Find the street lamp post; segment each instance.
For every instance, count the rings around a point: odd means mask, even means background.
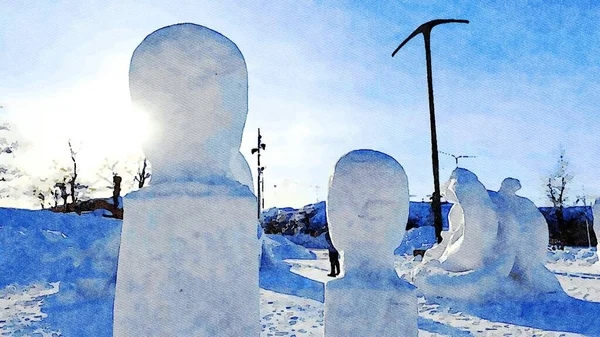
[[[263,173],[265,168],[261,166],[260,157],[261,159],[261,150],[266,150],[266,144],[262,143],[262,137],[260,133],[260,128],[258,128],[258,136],[257,147],[252,149],[251,152],[252,154],[257,153],[257,189],[256,187],[257,193],[257,217],[260,221],[261,217],[262,209],[264,206],[264,201],[262,198],[262,192],[264,192],[263,177]]]
[[[469,20],[441,19],[437,19],[425,23],[420,26],[393,51],[392,57],[410,40],[417,35],[422,33],[424,38],[425,46],[427,69],[428,91],[429,101],[431,136],[432,156],[432,163],[434,183],[434,192],[432,196],[432,206],[434,217],[434,224],[437,242],[440,243],[442,240],[441,234],[442,230],[442,221],[441,198],[439,178],[439,163],[437,141],[437,135],[435,117],[434,100],[432,78],[431,51],[430,46],[430,40],[431,30],[437,25],[449,23],[469,23]]]

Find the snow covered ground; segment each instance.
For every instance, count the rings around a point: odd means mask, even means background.
[[[527,336],[562,337],[585,336],[580,334],[540,329],[509,323],[492,321],[452,309],[447,305],[429,302],[422,295],[419,299],[419,336],[429,337],[440,336]],[[283,294],[262,290],[261,295],[262,336],[323,336],[323,303]],[[600,302],[600,266],[581,261],[571,261],[558,259],[548,264],[548,268],[556,273],[562,286],[570,296],[587,301]],[[329,266],[327,258],[327,252],[323,250],[316,250],[317,260],[285,260],[292,265],[291,271],[312,279],[325,282],[332,279],[326,276]],[[417,262],[413,258],[399,256],[397,265],[398,275],[408,275],[407,271],[415,266]],[[567,274],[564,269],[569,270]]]
[[[566,247],[564,251],[557,251],[549,253],[549,261],[545,266],[550,270],[555,273],[564,290],[572,297],[586,301],[593,302],[600,302],[600,263],[593,249],[579,249]]]
[[[45,297],[55,294],[59,291],[59,282],[46,284],[33,284],[26,287],[8,286],[0,291],[0,335],[5,336],[37,336],[44,337],[58,336],[60,335],[56,332],[39,325],[42,320],[46,318],[47,314],[42,311]]]
[[[489,320],[456,310],[445,304],[432,302],[420,296],[419,301],[419,336],[523,336],[568,337],[585,335],[529,327],[512,323]],[[43,312],[46,299],[58,294],[60,283],[51,284],[35,284],[25,287],[8,286],[0,291],[0,336],[60,336],[60,334],[44,324],[47,314]],[[267,290],[261,289],[261,315],[262,337],[271,336],[323,336],[324,327],[323,316],[323,303],[314,300]],[[600,267],[588,252],[567,253],[566,260],[562,251],[550,256],[547,267],[556,274],[566,292],[572,297],[591,302],[600,302]],[[329,265],[326,250],[314,250],[317,260],[285,260],[291,267],[291,272],[322,282],[332,280],[327,276]],[[399,257],[397,265],[398,274],[407,278],[408,271],[418,263],[411,257]],[[552,258],[559,254],[561,258]],[[576,258],[570,259],[571,254]]]

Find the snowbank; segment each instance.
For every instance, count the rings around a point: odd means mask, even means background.
[[[296,244],[290,241],[284,236],[272,234],[265,235],[264,244],[270,246],[270,249],[274,257],[279,260],[290,259],[316,259],[316,255],[304,247]]]
[[[59,292],[44,299],[43,310],[47,315],[42,324],[54,331],[59,331],[65,336],[112,336],[113,307],[118,250],[120,242],[121,221],[89,214],[85,215],[52,213],[48,211],[37,211],[0,208],[0,231],[2,254],[0,261],[0,289],[8,286],[25,287],[35,284],[47,285],[55,283],[59,283]]]
[[[395,255],[413,255],[414,250],[426,250],[432,247],[436,243],[435,232],[435,228],[432,226],[424,226],[422,227],[414,228],[407,231],[400,245],[394,252]]]
[[[292,266],[284,261],[280,258],[287,255],[282,253],[297,253],[298,249],[293,246],[286,247],[279,249],[278,242],[263,234],[261,238],[262,244],[261,261],[259,277],[259,284],[261,289],[269,290],[284,294],[292,295],[317,301],[324,303],[324,287],[323,283],[304,277],[290,271]],[[290,241],[280,239],[283,244]],[[311,253],[311,259],[317,258]],[[280,250],[276,254],[274,251]]]

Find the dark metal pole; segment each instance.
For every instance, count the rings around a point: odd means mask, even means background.
[[[430,30],[422,32],[425,41],[425,45],[427,69],[428,93],[429,99],[431,138],[432,160],[432,165],[434,184],[434,192],[432,196],[432,207],[434,218],[434,223],[436,239],[439,244],[442,240],[441,233],[443,228],[441,204],[441,197],[439,175],[439,163],[437,137],[436,121],[435,117],[434,96],[432,78],[432,68],[430,44]]]

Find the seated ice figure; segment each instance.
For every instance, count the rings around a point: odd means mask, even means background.
[[[454,203],[449,214],[449,233],[442,233],[443,241],[425,253],[422,265],[418,267],[415,273],[415,284],[427,295],[468,299],[477,299],[490,288],[497,288],[497,275],[502,273],[502,268],[507,269],[506,265],[501,261],[497,259],[498,253],[495,248],[499,224],[494,206],[485,187],[472,172],[462,168],[458,168],[453,171],[449,181],[445,186],[445,196],[447,200]]]
[[[357,150],[344,155],[337,163],[330,182],[327,201],[327,215],[330,234],[334,245],[343,252],[343,278],[327,283],[325,293],[325,336],[330,337],[374,336],[417,336],[417,302],[415,288],[399,278],[394,269],[394,250],[403,238],[408,215],[409,197],[407,177],[401,165],[391,157],[383,153],[371,150]]]
[[[123,198],[125,209],[117,277],[114,336],[258,336],[260,332],[258,275],[260,246],[257,239],[256,198],[248,187],[251,183],[248,165],[240,154],[239,149],[247,112],[247,73],[244,58],[235,44],[221,34],[202,26],[187,23],[164,27],[147,36],[134,52],[130,68],[130,90],[133,104],[151,117],[153,135],[143,148],[153,167],[152,185]]]
[[[462,168],[457,168],[453,172],[446,187],[446,199],[454,203],[449,214],[449,232],[443,236],[444,239],[439,247],[434,247],[431,252],[426,252],[426,259],[438,259],[443,269],[453,272],[463,272],[476,269],[485,265],[487,260],[495,255],[492,248],[496,240],[498,229],[498,221],[493,204],[489,197],[485,187],[472,172]]]

